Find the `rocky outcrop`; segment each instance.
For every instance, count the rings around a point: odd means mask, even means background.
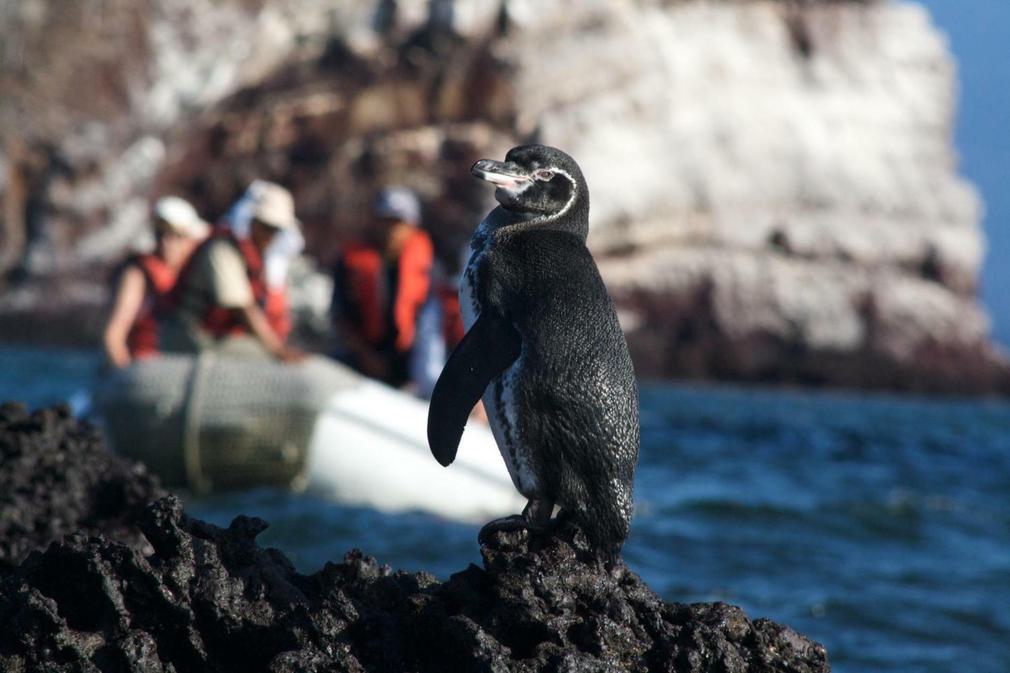
[[[750,620],[740,609],[722,603],[683,605],[664,602],[621,563],[608,570],[589,549],[583,532],[564,520],[550,534],[496,533],[482,541],[483,568],[472,565],[443,582],[426,573],[395,572],[356,550],[311,575],[298,574],[280,550],[259,548],[254,538],[268,526],[261,519],[238,516],[226,530],[186,516],[176,496],[165,497],[142,468],[107,453],[95,431],[58,408],[28,413],[21,405],[0,406],[0,625],[0,670],[12,673],[35,671],[214,671],[227,672],[390,671],[757,671],[828,672],[825,648],[769,620]]]
[[[29,412],[22,404],[0,404],[0,574],[16,566],[29,553],[69,534],[98,535],[142,550],[148,545],[137,527],[140,513],[145,505],[166,494],[143,465],[114,456],[105,447],[98,432],[89,425],[76,421],[66,406]]]
[[[106,539],[78,534],[33,555],[0,585],[0,621],[13,627],[0,631],[0,664],[5,671],[138,670],[276,671],[695,671],[829,671],[824,648],[769,620],[750,621],[739,609],[722,603],[685,605],[665,603],[623,566],[610,573],[590,555],[581,532],[568,526],[546,539],[530,539],[525,532],[497,535],[483,546],[484,568],[471,566],[442,584],[429,574],[394,572],[355,550],[311,576],[298,575],[281,552],[256,546],[255,537],[267,524],[256,518],[237,517],[226,530],[184,516],[178,500],[171,496],[148,507],[139,525],[155,550],[150,556]]]
[[[23,115],[36,137],[60,141],[39,151],[8,150],[8,185],[29,185],[8,191],[9,211],[31,211],[42,231],[21,264],[32,279],[58,267],[62,278],[113,258],[144,229],[145,198],[172,190],[189,196],[211,217],[219,215],[253,175],[279,180],[294,189],[313,255],[326,262],[342,239],[367,225],[367,203],[378,184],[401,182],[418,189],[445,263],[456,265],[462,243],[489,204],[489,195],[465,170],[479,156],[499,156],[512,144],[536,140],[564,148],[580,161],[593,191],[593,226],[590,241],[621,314],[641,374],[973,392],[1009,389],[1006,361],[989,343],[989,321],[974,295],[983,252],[978,195],[958,174],[952,143],[955,71],[943,38],[917,4],[847,0],[831,2],[620,2],[553,3],[403,0],[365,3],[282,0],[228,0],[208,6],[192,0],[165,3],[123,5],[144,48],[137,63],[108,71],[126,95],[109,102],[120,113],[114,126],[85,111],[91,132],[53,136],[57,121]],[[6,295],[3,303],[32,305],[29,283]],[[45,26],[44,12],[20,12],[20,23]],[[23,29],[28,45],[47,34]],[[58,242],[77,240],[73,255]]]

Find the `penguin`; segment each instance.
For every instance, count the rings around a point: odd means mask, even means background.
[[[587,247],[589,190],[578,164],[563,151],[540,144],[511,148],[503,162],[484,159],[473,164],[471,174],[494,185],[498,205],[480,224],[471,239],[471,254],[461,279],[460,300],[467,333],[449,358],[432,392],[427,427],[430,450],[443,467],[453,463],[468,415],[482,398],[491,428],[515,488],[529,501],[521,514],[489,522],[481,531],[480,540],[495,530],[547,529],[555,507],[580,525],[595,550],[614,561],[628,533],[632,510],[632,488],[640,441],[637,383],[628,348],[612,301]]]

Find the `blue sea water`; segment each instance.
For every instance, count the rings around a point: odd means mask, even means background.
[[[684,602],[720,600],[740,605],[753,617],[767,617],[791,626],[826,645],[835,672],[1000,673],[1010,672],[1010,404],[1000,401],[936,401],[872,395],[672,385],[644,385],[642,393],[642,455],[636,484],[637,512],[625,553],[626,562],[667,599]],[[260,541],[282,549],[302,571],[310,572],[355,546],[396,568],[431,571],[443,577],[478,560],[475,526],[451,523],[421,514],[391,516],[276,490],[261,490],[188,502],[192,514],[224,525],[238,512],[261,516],[272,523]],[[99,364],[94,354],[0,349],[0,399],[16,398],[37,406],[72,397],[95,377]]]

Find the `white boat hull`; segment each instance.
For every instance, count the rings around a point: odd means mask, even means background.
[[[524,502],[513,486],[488,428],[476,423],[469,425],[464,435],[456,461],[448,469],[439,465],[431,455],[426,438],[427,403],[375,382],[363,381],[358,387],[334,395],[318,417],[310,447],[307,474],[309,489],[345,503],[372,507],[389,512],[420,510],[448,518],[477,522],[520,511]]]
[[[144,361],[111,376],[100,387],[95,399],[116,451],[144,462],[170,486],[186,485],[199,492],[290,483],[290,479],[336,502],[391,512],[422,511],[451,519],[476,522],[519,511],[524,503],[513,487],[489,429],[477,423],[466,429],[456,463],[443,469],[429,453],[426,434],[427,404],[408,394],[367,379],[330,360],[313,357],[298,366],[206,355],[198,357],[175,355]]]

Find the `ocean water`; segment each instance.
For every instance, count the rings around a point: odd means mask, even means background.
[[[789,625],[826,645],[835,672],[1006,673],[1010,670],[1010,404],[1002,401],[935,401],[874,395],[648,384],[642,390],[642,453],[636,486],[637,512],[625,551],[625,561],[667,599],[684,602],[722,600],[742,606],[752,618],[766,617]],[[262,490],[189,501],[191,513],[223,525],[237,512],[260,516],[272,523],[260,541],[284,550],[302,571],[310,572],[355,546],[396,568],[431,571],[442,578],[478,559],[475,526],[452,523],[422,514],[386,515],[276,490]],[[0,399],[16,398],[37,405],[70,398],[83,405],[82,391],[99,370],[94,354],[0,349]]]

